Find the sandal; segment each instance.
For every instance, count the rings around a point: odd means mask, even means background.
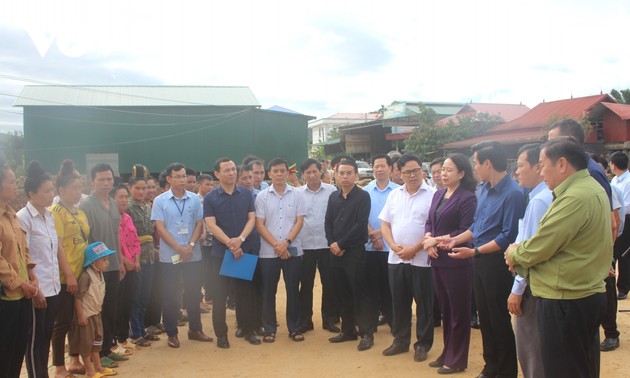
[[[275,337],[276,337],[275,333],[267,333],[263,338],[263,342],[268,343],[274,343],[275,341]]]
[[[131,340],[131,342],[139,347],[147,347],[151,346],[151,344],[147,339],[140,337],[141,338]],[[158,339],[159,341],[159,338]]]
[[[104,368],[98,373],[102,376],[112,376],[117,375],[117,372],[115,370],[108,368]]]
[[[118,362],[125,361],[129,360],[129,357],[118,353],[116,352],[112,352],[106,357],[108,357],[114,361]]]
[[[116,368],[118,367],[118,363],[112,359],[108,357],[101,357],[101,366],[104,368]]]
[[[124,356],[129,356],[133,354],[133,351],[125,348],[121,346],[116,346],[116,348],[110,351],[113,353],[115,353]]]
[[[298,342],[304,341],[305,339],[303,334],[299,332],[292,332],[288,334],[290,335],[289,336],[293,341]]]
[[[160,339],[161,338],[153,334],[147,333],[143,338],[148,341],[159,341]]]

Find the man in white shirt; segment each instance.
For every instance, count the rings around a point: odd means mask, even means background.
[[[630,227],[624,227],[624,231],[616,240],[614,246],[614,256],[618,261],[618,276],[617,280],[618,298],[620,300],[626,299],[630,288],[630,257],[620,258],[624,251],[630,247]],[[630,208],[630,174],[628,171],[628,156],[624,153],[619,151],[614,153],[610,157],[610,162],[609,166],[611,170],[615,175],[611,181],[611,185],[617,187],[622,193],[623,198],[619,200],[625,208],[626,220],[629,218],[628,211]]]
[[[416,301],[416,334],[417,340],[414,345],[414,361],[425,361],[433,343],[433,309],[434,297],[431,270],[427,253],[421,248],[424,237],[424,228],[431,204],[435,189],[424,182],[421,161],[416,155],[404,154],[397,162],[399,170],[405,184],[391,192],[380,215],[382,236],[389,245],[388,268],[393,307],[392,331],[394,338],[392,345],[383,351],[383,355],[390,356],[409,351],[411,337],[412,299]]]

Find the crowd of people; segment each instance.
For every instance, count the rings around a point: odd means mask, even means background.
[[[472,147],[472,159],[457,152],[430,163],[430,180],[420,158],[414,154],[376,155],[371,159],[375,178],[360,187],[357,163],[346,155],[329,162],[307,158],[298,167],[279,157],[266,163],[252,155],[238,165],[228,157],[216,159],[213,175],[197,174],[180,163],[171,163],[155,180],[144,165],[136,164],[125,184],[107,164],[97,164],[90,170],[91,195],[82,195],[82,177],[67,159],[54,179],[38,162],[30,162],[23,187],[29,203],[16,213],[9,204],[18,195],[15,173],[3,163],[0,171],[0,370],[7,377],[19,377],[25,358],[28,377],[47,377],[50,346],[56,377],[117,375],[115,368],[136,351],[165,336],[168,347],[180,348],[178,326],[188,323],[187,339],[211,344],[215,340],[202,329],[201,314],[211,311],[216,347],[230,349],[226,309],[235,307],[237,323],[233,335],[252,345],[274,342],[280,332],[275,302],[281,272],[286,290],[286,336],[298,343],[314,328],[313,290],[318,270],[321,283],[321,328],[335,334],[328,341],[338,343],[358,340],[357,351],[372,349],[377,326],[387,326],[393,341],[381,354],[391,356],[408,352],[413,343],[413,360],[426,361],[433,346],[435,326],[443,325],[443,348],[429,364],[441,375],[467,370],[472,326],[481,328],[484,366],[478,377],[517,377],[519,364],[524,377],[599,377],[600,352],[617,349],[620,335],[616,325],[617,300],[624,300],[630,287],[629,230],[623,228],[630,209],[630,184],[627,155],[618,151],[605,160],[584,150],[584,133],[581,124],[567,118],[551,125],[546,144],[526,144],[518,152],[515,175],[508,173],[508,157],[502,144],[488,140]],[[225,260],[244,260],[255,255],[252,278],[232,278],[222,272]],[[599,326],[604,327],[605,339],[600,345]],[[608,167],[615,176],[610,183],[606,174]],[[412,325],[415,301],[415,339]]]

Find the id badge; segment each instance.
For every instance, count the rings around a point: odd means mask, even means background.
[[[188,235],[189,231],[188,233],[188,228],[184,226],[183,226],[178,229],[178,235]]]
[[[178,254],[171,256],[171,259],[173,264],[177,264],[181,262],[181,259],[179,254]]]

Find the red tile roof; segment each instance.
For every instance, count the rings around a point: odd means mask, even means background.
[[[627,120],[630,119],[630,105],[625,104],[611,103],[604,102],[602,105],[614,112],[617,115],[623,120]]]
[[[521,131],[509,132],[498,134],[481,136],[461,141],[453,142],[444,145],[444,149],[450,149],[467,148],[479,142],[487,140],[493,140],[498,141],[505,145],[523,144],[542,141],[544,135],[541,129],[528,129]]]
[[[529,128],[535,128],[545,126],[554,117],[559,117],[561,118],[568,117],[576,119],[582,119],[594,105],[604,102],[616,102],[613,98],[607,94],[598,95],[578,98],[561,100],[541,103],[519,118],[494,127],[491,131],[500,131],[517,130]]]

